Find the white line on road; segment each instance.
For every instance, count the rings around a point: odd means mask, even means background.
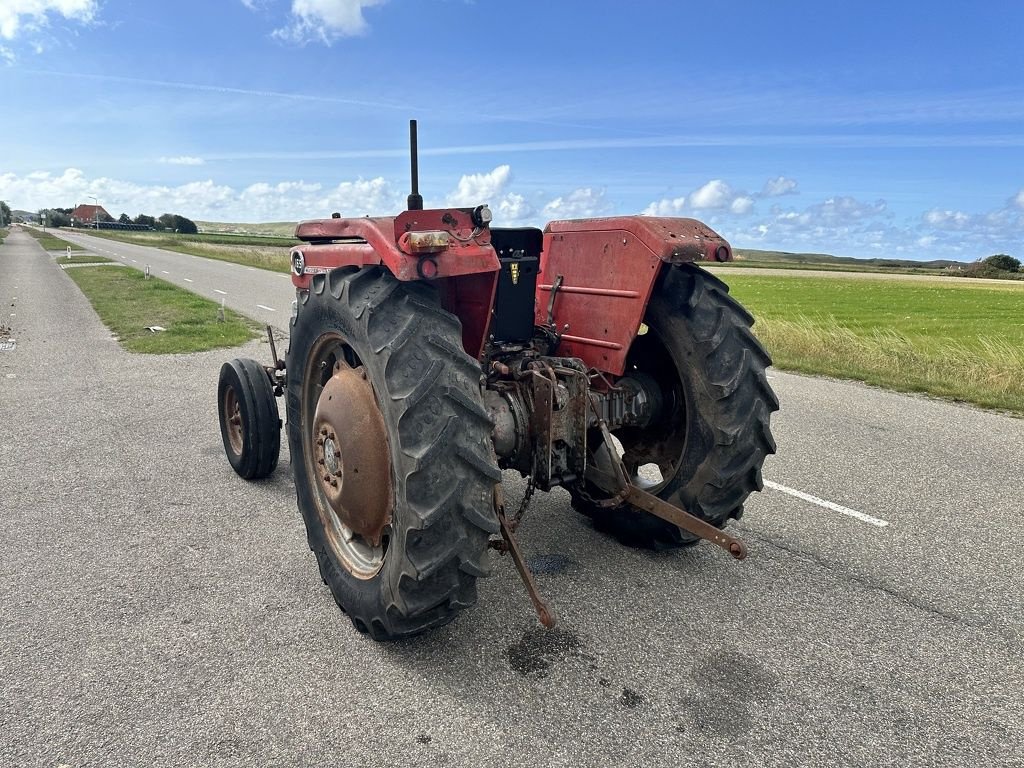
[[[135,260],[134,258],[130,260],[134,263],[138,263],[136,259]]]
[[[161,273],[164,274],[169,274],[169,272],[165,270],[161,270]]]
[[[188,278],[183,278],[184,281],[191,283],[193,282],[193,280]]]
[[[219,289],[214,289],[215,292],[222,295],[227,295],[227,292],[224,291]]]
[[[887,527],[889,522],[858,511],[785,486],[765,479],[764,485],[772,489],[786,493],[795,497],[833,511],[852,517],[866,523],[879,527]]]
[[[274,312],[277,310],[273,308],[265,305],[259,304],[257,304],[257,307],[268,311]]]

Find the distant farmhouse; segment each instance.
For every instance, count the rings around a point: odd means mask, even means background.
[[[113,219],[102,206],[96,205],[77,205],[70,215],[72,226],[79,227],[95,227],[97,223],[110,221]]]

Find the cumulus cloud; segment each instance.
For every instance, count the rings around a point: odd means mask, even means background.
[[[685,208],[686,200],[685,196],[674,198],[667,198],[651,203],[642,211],[642,215],[671,217],[682,215]]]
[[[166,164],[192,166],[204,165],[204,161],[202,158],[193,156],[176,156],[174,157],[160,157],[158,162]]]
[[[366,34],[368,26],[362,12],[367,8],[381,5],[387,0],[293,0],[291,8],[291,19],[288,25],[275,31],[274,36],[284,41],[302,44],[310,42],[320,42],[329,45],[338,38]]]
[[[924,221],[929,225],[941,229],[963,229],[971,222],[971,215],[960,211],[932,209],[926,212],[923,217]]]
[[[0,197],[14,207],[32,210],[49,207],[70,207],[96,197],[108,211],[157,214],[168,211],[199,219],[238,221],[293,220],[326,216],[337,210],[347,216],[382,215],[393,213],[403,207],[404,196],[383,178],[359,179],[328,186],[300,181],[288,181],[277,183],[258,183],[239,189],[207,179],[174,186],[157,184],[149,185],[104,177],[89,178],[79,169],[69,168],[59,175],[39,171],[23,176],[0,174]]]
[[[454,207],[463,207],[474,206],[484,203],[500,204],[498,199],[512,179],[511,169],[509,165],[505,164],[497,167],[488,173],[462,175],[455,191],[448,195],[446,205]]]
[[[0,38],[12,40],[23,30],[32,30],[46,25],[50,14],[61,16],[68,20],[76,21],[80,23],[89,23],[94,19],[98,6],[97,0],[3,0],[0,4]]]
[[[694,212],[711,211],[728,211],[736,215],[747,215],[754,210],[756,196],[735,189],[722,179],[712,179],[687,196],[663,199],[651,203],[642,211],[642,215],[671,216],[683,216],[688,205]]]
[[[1021,189],[1018,193],[1013,199],[1013,203],[1019,208],[1024,209],[1024,189]]]
[[[557,197],[546,204],[543,209],[543,217],[547,219],[561,219],[588,218],[598,216],[608,212],[611,207],[605,197],[605,189],[577,188],[567,195]]]
[[[753,197],[741,195],[733,199],[729,206],[731,212],[738,215],[746,215],[752,211],[754,204]]]
[[[494,210],[495,222],[500,225],[515,225],[532,223],[536,213],[535,207],[520,194],[512,193],[503,197]]]
[[[798,185],[796,181],[790,178],[783,176],[779,176],[766,181],[760,193],[762,197],[775,197],[798,193]]]
[[[708,182],[691,194],[689,199],[691,207],[698,210],[726,208],[735,196],[730,186],[722,180],[716,179]]]

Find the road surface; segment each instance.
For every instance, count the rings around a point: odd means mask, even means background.
[[[122,350],[60,267],[27,235],[14,231],[0,249],[0,321],[7,341],[0,358],[0,766],[212,766],[273,765],[450,766],[1008,766],[1022,763],[1022,556],[1024,420],[829,379],[771,373],[783,406],[773,423],[780,451],[764,468],[770,487],[752,499],[736,529],[752,552],[741,564],[706,545],[668,554],[623,549],[571,510],[566,493],[537,494],[520,531],[522,544],[561,620],[557,632],[540,630],[510,561],[494,554],[495,574],[481,583],[479,604],[446,627],[410,642],[381,645],[356,634],[321,582],[295,507],[287,452],[270,480],[247,484],[232,472],[223,456],[214,404],[220,362],[238,354],[267,358],[267,344],[254,341],[243,349],[181,356],[141,356]],[[123,252],[207,293],[219,287],[236,310],[264,303],[285,319],[291,291],[282,277],[229,264],[132,250]],[[507,495],[515,505],[524,483],[509,475]]]

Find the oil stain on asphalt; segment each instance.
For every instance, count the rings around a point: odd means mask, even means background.
[[[535,628],[526,631],[521,639],[506,649],[506,655],[511,668],[521,675],[538,679],[546,677],[551,666],[570,657],[582,656],[579,639],[576,633],[568,630]]]
[[[778,676],[766,668],[760,661],[737,652],[719,651],[699,657],[691,671],[695,690],[683,698],[683,703],[691,721],[698,730],[709,735],[724,737],[739,736],[750,728],[754,707],[769,705],[774,699],[779,683]]]

